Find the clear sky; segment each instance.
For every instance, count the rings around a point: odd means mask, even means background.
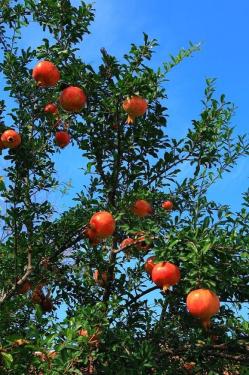
[[[249,50],[249,24],[248,20],[249,8],[249,1],[213,0],[206,1],[192,0],[187,1],[179,0],[95,0],[96,16],[95,21],[91,27],[91,35],[86,36],[81,46],[81,57],[87,62],[97,66],[100,55],[99,51],[101,47],[105,47],[109,53],[113,54],[120,58],[129,48],[131,42],[138,43],[142,42],[142,31],[146,32],[152,38],[158,39],[159,43],[151,65],[156,67],[167,60],[169,53],[176,54],[181,47],[187,47],[189,41],[202,43],[201,51],[174,69],[169,75],[170,80],[166,85],[168,96],[167,106],[169,115],[168,132],[177,137],[184,135],[193,118],[197,118],[200,113],[205,77],[217,77],[217,94],[225,93],[230,100],[238,107],[233,122],[236,127],[236,133],[244,133],[248,131],[249,108],[248,104],[249,78],[248,68]],[[210,191],[210,197],[231,205],[234,210],[239,208],[241,201],[241,195],[248,187],[248,180],[249,164],[246,159],[241,159],[234,171],[229,174]],[[81,169],[83,161],[80,152],[74,147],[69,146],[56,157],[56,163],[59,178],[65,181],[72,179],[73,187],[69,196],[63,198],[66,206],[71,204],[70,200],[86,181]],[[21,42],[23,47],[39,45],[41,38],[45,36],[37,26],[31,26],[24,33]],[[73,0],[72,4],[79,4],[78,0]],[[1,97],[6,95],[2,93]]]

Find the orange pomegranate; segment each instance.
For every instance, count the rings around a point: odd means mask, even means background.
[[[136,117],[144,115],[145,111],[146,112],[148,105],[146,100],[140,96],[134,95],[134,96],[127,98],[123,103],[123,108],[128,114],[127,123],[129,124],[133,124],[135,120]]]
[[[52,103],[50,103],[46,105],[44,109],[44,112],[47,113],[56,114],[58,111],[56,104]]]
[[[57,131],[55,135],[55,141],[57,145],[61,148],[65,148],[70,142],[71,137],[68,132],[62,131]]]
[[[44,87],[51,87],[56,85],[60,78],[60,73],[56,66],[51,62],[46,60],[45,60],[38,63],[33,70],[32,76],[37,82],[39,86]]]
[[[153,269],[156,264],[155,262],[154,264],[154,260],[156,257],[154,256],[152,256],[148,258],[147,259],[145,263],[144,268],[148,275],[149,274],[151,277],[152,271]]]
[[[62,91],[59,100],[61,105],[64,110],[71,112],[78,112],[82,110],[86,103],[87,98],[85,93],[81,88],[73,86],[69,86]]]
[[[20,134],[15,131],[11,129],[5,131],[4,132],[1,137],[1,141],[4,147],[9,148],[14,148],[18,147],[21,143],[21,138]]]
[[[163,208],[168,211],[172,210],[173,208],[173,202],[169,201],[166,201],[162,203],[162,208]]]
[[[165,291],[171,286],[176,285],[180,280],[180,272],[179,268],[175,265],[169,262],[163,261],[165,262],[160,262],[156,264],[153,268],[151,276],[154,283]]]
[[[136,215],[140,217],[143,217],[151,215],[153,211],[151,204],[148,201],[144,200],[140,199],[142,200],[137,200],[134,204],[132,208],[132,212]]]
[[[218,312],[220,307],[220,302],[218,296],[214,292],[209,289],[198,289],[191,291],[188,295],[186,300],[187,308],[191,315],[200,319],[204,328],[207,329],[210,325],[210,318]]]
[[[89,224],[92,231],[96,233],[96,237],[100,239],[102,238],[106,238],[110,236],[114,233],[116,225],[115,220],[112,215],[112,214],[106,211],[99,211],[94,214],[91,218]]]

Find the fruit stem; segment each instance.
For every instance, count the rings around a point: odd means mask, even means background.
[[[135,117],[130,114],[129,113],[127,120],[127,124],[134,124],[135,118]]]
[[[165,284],[163,287],[163,292],[165,292],[165,294],[168,290],[170,286],[171,285]]]

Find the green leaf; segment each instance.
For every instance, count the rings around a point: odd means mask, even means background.
[[[2,352],[1,351],[1,355],[4,362],[4,364],[7,368],[11,368],[11,366],[13,362],[13,358],[11,354],[10,353]]]

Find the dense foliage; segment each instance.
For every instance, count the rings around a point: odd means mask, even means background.
[[[223,95],[216,96],[214,79],[207,79],[202,112],[192,123],[183,139],[171,139],[167,133],[167,98],[165,83],[169,71],[199,48],[191,44],[156,70],[151,69],[150,61],[157,42],[144,34],[143,45],[133,45],[121,61],[104,49],[100,51],[103,63],[96,69],[81,59],[79,47],[94,18],[93,6],[83,2],[77,8],[68,1],[32,0],[19,1],[1,0],[0,7],[1,78],[3,82],[0,105],[0,133],[10,128],[20,132],[22,139],[20,147],[2,150],[1,158],[4,164],[0,186],[2,196],[0,259],[0,333],[0,373],[13,375],[30,374],[211,374],[248,374],[249,342],[249,325],[243,317],[248,306],[249,193],[245,192],[243,206],[239,212],[231,212],[229,207],[207,199],[208,189],[235,165],[239,157],[249,155],[249,143],[246,136],[234,136],[231,124],[234,107]],[[70,208],[59,215],[47,193],[60,188],[54,165],[55,154],[62,151],[54,142],[58,117],[44,112],[44,107],[51,102],[58,102],[61,91],[71,85],[83,88],[87,96],[87,106],[79,113],[71,113],[59,108],[59,129],[69,129],[73,147],[81,149],[90,183],[80,190]],[[212,320],[212,325],[206,332],[200,322],[186,311],[186,295],[195,288],[210,288],[220,297],[221,310]],[[153,284],[144,269],[145,259],[154,254],[157,260],[173,262],[181,269],[181,282],[165,293]],[[111,211],[116,221],[116,232],[93,247],[83,232],[93,214],[101,210]],[[53,61],[61,73],[60,81],[55,87],[40,88],[32,77],[33,67],[41,60]],[[148,101],[148,111],[131,125],[126,124],[127,115],[121,104],[131,95],[139,95]],[[36,49],[20,47],[21,32],[33,22],[42,27],[46,37]],[[130,209],[138,198],[150,201],[154,213],[140,219]],[[131,245],[121,249],[120,244],[126,237],[139,238],[143,235],[143,247]],[[109,275],[106,282],[96,283],[92,275],[96,269]],[[173,202],[174,210],[168,211],[161,207],[166,200]],[[43,305],[35,303],[35,298],[43,293]],[[182,178],[182,171],[189,170],[187,178]],[[66,309],[65,320],[58,319],[61,314]],[[28,281],[33,287],[24,291]]]

